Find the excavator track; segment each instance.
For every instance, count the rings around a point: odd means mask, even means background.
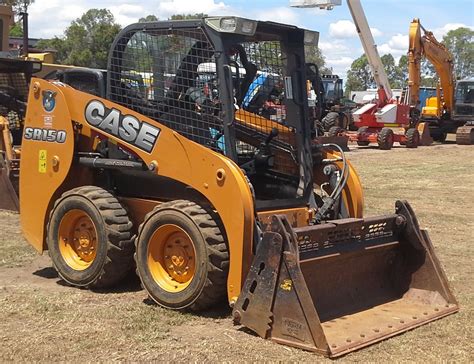
[[[456,143],[459,145],[473,145],[474,143],[474,122],[470,122],[470,123],[458,128],[456,134]]]

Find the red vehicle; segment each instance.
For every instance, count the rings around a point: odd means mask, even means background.
[[[362,7],[360,0],[346,0],[354,21],[378,89],[376,100],[365,105],[353,112],[354,125],[358,128],[358,132],[349,132],[337,127],[331,128],[330,135],[347,135],[350,140],[364,146],[373,143],[377,143],[380,149],[391,149],[395,141],[410,148],[415,148],[419,145],[431,145],[428,128],[425,129],[425,125],[419,123],[419,113],[415,108],[411,108],[406,100],[394,99],[388,78],[386,74],[367,20]]]

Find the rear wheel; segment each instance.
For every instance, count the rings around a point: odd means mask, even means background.
[[[345,130],[338,126],[334,126],[330,128],[328,132],[328,136],[332,137],[339,136],[343,136],[345,131]]]
[[[420,136],[418,130],[415,128],[409,128],[406,132],[405,136],[406,138],[406,147],[409,148],[416,148],[419,146],[420,140]]]
[[[377,141],[379,146],[379,149],[384,150],[389,150],[392,148],[394,141],[394,137],[393,130],[389,128],[383,128],[380,132],[377,137]]]
[[[332,127],[339,126],[339,113],[335,112],[330,112],[322,119],[322,123],[323,125],[325,130],[329,132]]]
[[[363,134],[367,132],[369,128],[367,127],[360,127],[357,131],[358,138]],[[367,146],[371,143],[368,141],[359,141],[358,139],[357,144],[360,146]]]
[[[47,229],[47,242],[50,256],[54,266],[60,275],[66,282],[76,286],[105,287],[111,286],[123,278],[132,267],[133,255],[132,225],[125,210],[117,199],[107,191],[94,186],[87,186],[74,189],[64,193],[56,203],[51,213]]]
[[[195,311],[201,310],[209,307],[225,296],[226,291],[229,256],[223,233],[217,216],[213,216],[202,207],[193,202],[184,200],[179,200],[159,205],[145,217],[144,223],[140,226],[139,233],[136,243],[136,256],[137,271],[144,287],[152,299],[162,306],[173,309],[181,309],[188,308]]]

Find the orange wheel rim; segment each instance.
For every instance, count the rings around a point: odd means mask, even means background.
[[[159,227],[153,234],[150,239],[148,246],[147,261],[150,272],[154,280],[163,290],[175,293],[184,290],[191,282],[195,273],[195,265],[196,255],[194,245],[188,234],[179,226],[172,224],[167,224]]]
[[[68,265],[75,270],[85,270],[92,264],[96,257],[98,242],[98,236],[96,228],[90,216],[82,210],[75,209],[67,212],[60,221],[58,235],[59,249],[63,258]]]

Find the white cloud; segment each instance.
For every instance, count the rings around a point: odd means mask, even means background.
[[[450,31],[462,27],[471,28],[469,29],[474,30],[474,26],[469,26],[465,24],[461,23],[448,23],[441,28],[437,28],[433,30],[433,33],[437,40],[441,41],[443,37],[444,36]]]
[[[339,39],[350,38],[358,36],[356,28],[353,22],[349,20],[340,20],[336,22],[329,25],[329,35],[334,38]],[[379,29],[375,28],[370,28],[373,37],[379,37],[383,35],[383,34]]]
[[[213,0],[200,0],[196,1],[184,0],[167,0],[159,2],[155,15],[159,18],[164,19],[169,17],[174,14],[184,14],[205,13],[210,15],[221,14],[227,13],[230,7],[223,2],[216,2]]]
[[[408,35],[396,34],[390,38],[388,42],[378,46],[378,50],[381,55],[387,54],[391,53],[394,57],[396,59],[408,52],[409,42]]]
[[[319,47],[325,55],[328,55],[336,53],[346,53],[350,50],[349,49],[345,44],[338,42],[328,42],[323,41],[319,42]]]
[[[277,22],[288,24],[297,24],[299,19],[296,11],[292,9],[285,7],[275,7],[269,9],[257,11],[254,14],[255,19],[262,20],[272,21]]]
[[[49,38],[55,36],[61,36],[72,21],[78,18],[88,10],[92,8],[107,8],[112,12],[117,22],[123,26],[136,22],[142,17],[152,14],[156,15],[159,19],[166,19],[174,14],[182,14],[205,13],[210,15],[227,14],[235,13],[235,11],[223,1],[215,0],[162,0],[158,1],[126,0],[102,0],[99,2],[92,0],[76,0],[72,2],[68,2],[61,0],[37,0],[29,7],[30,33],[31,37],[42,38]]]

